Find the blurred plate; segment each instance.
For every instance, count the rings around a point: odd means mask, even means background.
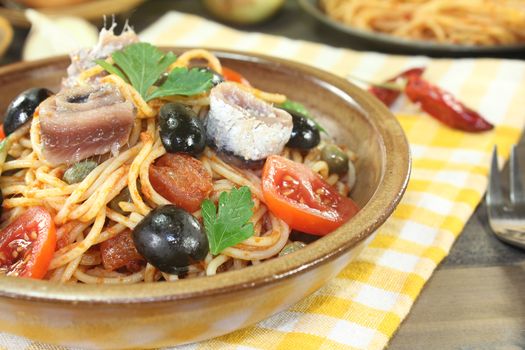
[[[12,40],[13,36],[13,30],[11,26],[7,20],[4,17],[0,16],[0,56],[2,56],[8,47]]]
[[[146,0],[91,0],[91,1],[80,3],[74,5],[68,6],[48,8],[42,8],[36,9],[41,13],[52,16],[74,16],[83,18],[89,20],[100,20],[103,15],[110,15],[117,14],[131,10]],[[30,24],[25,17],[23,8],[11,1],[3,0],[4,7],[0,7],[0,15],[6,17],[14,26],[29,27]]]
[[[469,45],[442,44],[428,41],[410,40],[405,39],[386,34],[363,30],[351,27],[333,19],[326,14],[318,5],[318,0],[298,0],[301,7],[308,13],[327,25],[341,32],[346,33],[349,37],[363,44],[375,49],[383,51],[392,51],[408,53],[415,53],[428,55],[461,56],[484,55],[525,52],[525,43],[512,45],[477,46]]]

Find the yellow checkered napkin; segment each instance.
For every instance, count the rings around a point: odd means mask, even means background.
[[[142,39],[158,45],[212,47],[261,53],[291,59],[315,66],[341,76],[351,75],[372,81],[381,81],[409,67],[427,66],[425,77],[453,93],[498,126],[494,131],[477,135],[452,130],[421,113],[407,111],[415,108],[402,100],[396,108],[404,113],[398,116],[410,142],[413,159],[413,169],[408,189],[401,203],[391,218],[378,230],[360,256],[322,289],[289,309],[251,327],[209,341],[180,347],[189,349],[383,349],[411,307],[423,286],[439,263],[448,253],[453,243],[481,199],[486,188],[489,159],[493,145],[497,143],[503,156],[507,156],[510,145],[517,141],[525,120],[523,104],[525,100],[525,62],[485,59],[434,60],[424,57],[405,57],[353,51],[255,33],[250,34],[239,32],[201,18],[177,13],[169,13],[142,34]],[[10,349],[56,349],[38,345],[22,339],[0,333],[0,345]]]

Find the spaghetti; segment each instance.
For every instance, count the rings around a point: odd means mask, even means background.
[[[127,100],[132,101],[138,112],[127,145],[116,155],[108,154],[99,157],[98,165],[79,183],[68,184],[62,178],[67,166],[51,166],[43,156],[39,115],[35,113],[31,123],[9,135],[4,148],[0,152],[0,165],[3,171],[0,177],[0,185],[6,198],[3,203],[2,226],[6,226],[31,206],[42,206],[52,214],[57,230],[58,243],[45,278],[57,282],[79,282],[91,284],[119,284],[176,280],[180,277],[162,272],[149,263],[135,271],[111,271],[104,269],[99,248],[101,244],[136,226],[151,210],[171,203],[154,189],[149,177],[149,167],[166,153],[159,135],[157,116],[162,105],[173,100],[182,101],[193,108],[198,115],[204,115],[209,105],[209,96],[205,94],[189,97],[171,97],[146,102],[134,88],[116,75],[106,75],[101,81],[115,85]],[[217,201],[220,193],[242,186],[247,186],[251,191],[254,203],[253,214],[250,220],[253,224],[255,235],[236,245],[225,249],[217,256],[208,255],[204,260],[190,266],[186,277],[212,275],[224,271],[241,268],[277,256],[290,240],[291,228],[268,209],[261,188],[260,172],[239,168],[224,161],[210,148],[206,148],[199,158],[206,170],[211,174],[213,187],[209,197],[213,201]],[[321,159],[322,144],[308,152],[287,148],[282,152],[284,157],[306,165],[336,188],[343,196],[347,196],[355,181],[355,172],[352,163],[356,156],[349,150],[351,172],[344,176],[329,173],[327,163]],[[222,68],[217,57],[205,50],[190,50],[180,56],[170,68],[190,66],[192,61],[203,60],[215,71],[220,72]],[[271,103],[282,103],[287,97],[244,86],[242,88]],[[131,201],[118,202],[120,213],[108,205],[125,187],[129,190]],[[83,72],[79,77],[81,85],[103,71],[97,66]],[[199,209],[192,214],[197,218],[201,218],[201,213]]]
[[[320,0],[321,6],[329,16],[352,27],[364,30],[388,34],[408,39],[465,45],[507,45],[525,42],[525,0],[464,0],[460,1],[452,0]]]

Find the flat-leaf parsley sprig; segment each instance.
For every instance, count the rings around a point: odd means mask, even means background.
[[[114,65],[103,60],[96,60],[97,64],[110,73],[118,76],[128,83],[132,85],[146,101],[161,97],[177,95],[190,96],[198,94],[209,90],[212,86],[213,73],[205,70],[200,70],[196,68],[190,69],[183,67],[178,67],[169,72],[165,80],[158,86],[154,86],[161,76],[177,58],[175,54],[171,52],[165,53],[149,43],[135,43],[125,47],[121,50],[115,52],[111,55]]]
[[[230,192],[222,192],[219,197],[218,206],[218,210],[213,202],[208,199],[203,202],[201,206],[203,220],[210,247],[210,251],[213,255],[217,255],[225,249],[243,241],[254,235],[254,228],[253,223],[248,222],[253,213],[254,203],[251,196],[251,191],[246,185],[237,189],[233,188]]]

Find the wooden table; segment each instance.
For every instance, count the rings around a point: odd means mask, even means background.
[[[438,268],[425,287],[410,313],[391,341],[389,349],[421,349],[432,350],[436,349],[487,350],[491,349],[510,350],[525,349],[525,252],[510,247],[496,239],[487,227],[486,208],[482,203],[477,209],[475,215],[471,218],[450,254]]]
[[[493,236],[488,227],[485,206],[481,204],[467,225],[449,255],[440,266],[425,287],[414,307],[393,338],[389,350],[421,349],[432,350],[456,349],[467,350],[473,349],[510,350],[525,349],[525,252],[519,250],[500,242]],[[364,44],[352,41],[346,36],[319,23],[301,10],[294,0],[288,0],[283,10],[266,23],[244,29],[323,43],[334,46],[363,50],[371,49]],[[150,0],[129,15],[136,30],[140,31],[152,23],[170,9],[209,17],[202,7],[201,2],[196,0]],[[4,64],[19,60],[23,41],[27,34],[27,30],[17,30],[15,34],[15,42],[0,63]],[[524,58],[525,54],[521,53],[507,58]]]

